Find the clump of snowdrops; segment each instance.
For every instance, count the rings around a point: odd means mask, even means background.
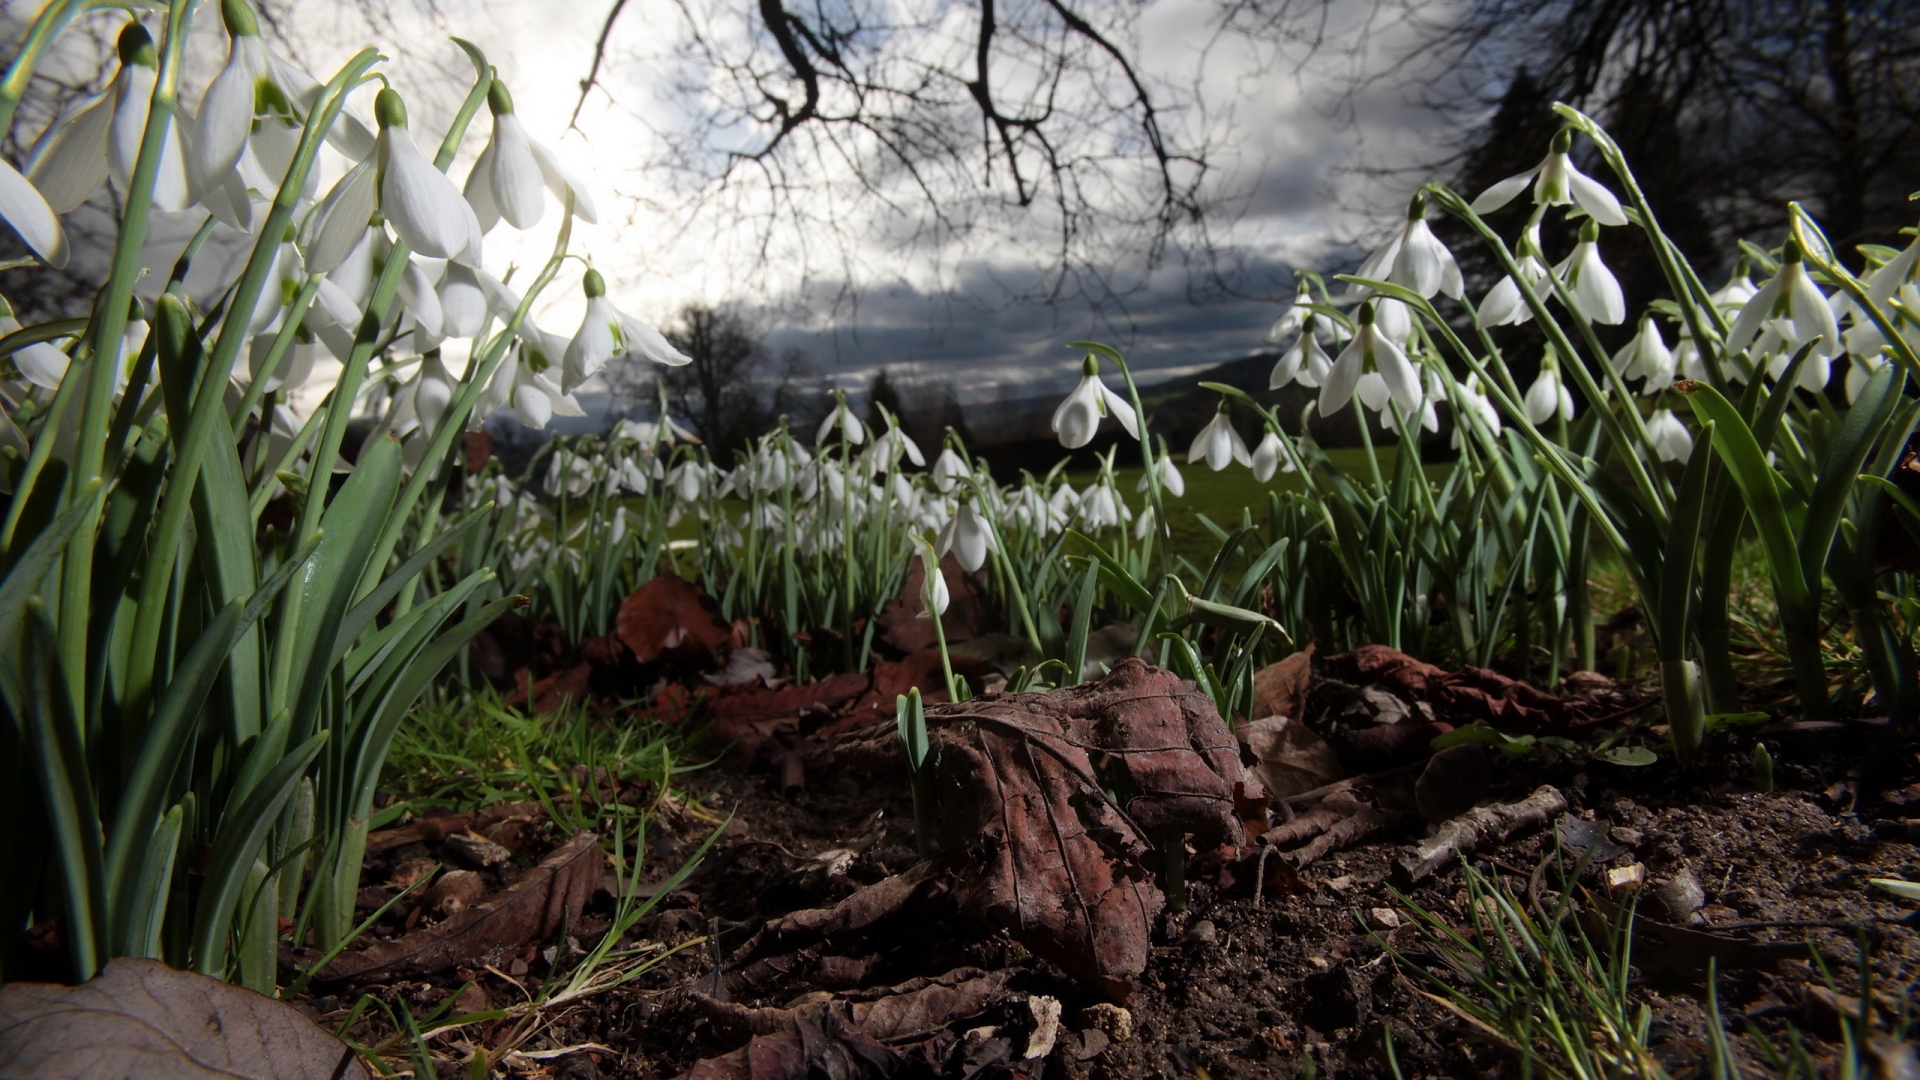
[[[102,20],[117,37],[109,87],[39,132],[24,170],[0,161],[0,215],[48,266],[70,258],[61,216],[110,187],[117,216],[108,276],[80,318],[0,325],[0,461],[7,505],[0,529],[0,669],[6,837],[0,850],[0,978],[22,970],[21,925],[65,944],[60,976],[87,978],[112,956],[150,956],[273,991],[283,918],[297,940],[335,950],[349,932],[375,787],[390,740],[419,695],[477,631],[520,598],[493,589],[505,568],[470,561],[423,592],[420,573],[499,515],[480,504],[451,526],[438,518],[464,430],[504,411],[535,427],[580,410],[573,390],[608,363],[686,362],[651,326],[613,306],[604,280],[569,251],[572,221],[596,216],[585,182],[529,133],[484,55],[464,41],[474,80],[446,131],[421,130],[369,47],[323,81],[273,53],[246,1],[146,3],[134,13],[82,0],[54,0],[33,22],[0,83],[0,124],[9,124],[38,67],[78,21]],[[487,236],[498,228],[551,230],[552,257],[511,287],[483,259]],[[587,297],[585,321],[571,337],[542,330],[527,315],[536,297],[571,267]],[[199,223],[168,275],[141,276],[156,211]],[[248,245],[237,276],[198,296],[184,282],[213,237]],[[197,94],[181,85],[190,33],[223,39],[229,59]],[[462,186],[446,170],[467,145],[479,150]],[[354,455],[345,453],[356,420],[372,428]]]

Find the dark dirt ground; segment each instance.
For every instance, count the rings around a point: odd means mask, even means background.
[[[734,817],[694,875],[658,902],[628,938],[686,947],[632,983],[555,1012],[499,1076],[672,1077],[746,1046],[757,1022],[743,1009],[853,1000],[917,979],[997,973],[993,993],[892,1043],[897,1055],[867,1054],[859,1037],[839,1041],[832,1023],[801,1029],[803,1067],[740,1053],[695,1075],[732,1077],[905,1075],[1111,1077],[1388,1076],[1382,1031],[1389,1027],[1406,1077],[1518,1076],[1513,1056],[1421,993],[1418,972],[1383,949],[1382,939],[1414,962],[1429,961],[1406,901],[1457,927],[1470,922],[1458,863],[1395,895],[1394,861],[1430,828],[1415,819],[1299,868],[1273,857],[1256,903],[1254,861],[1191,863],[1189,911],[1157,919],[1148,964],[1121,1010],[1101,1000],[1009,938],[936,903],[903,908],[806,949],[737,959],[770,920],[833,903],[918,863],[905,773],[818,760],[810,767],[733,755],[690,779],[706,807]],[[1778,790],[1755,794],[1749,777],[1753,736],[1723,734],[1705,764],[1685,773],[1668,760],[1637,769],[1546,754],[1495,761],[1481,803],[1519,800],[1546,783],[1564,795],[1572,818],[1604,824],[1617,853],[1588,867],[1583,883],[1601,891],[1605,870],[1642,863],[1647,876],[1639,913],[1739,941],[1812,943],[1841,995],[1858,994],[1860,948],[1867,949],[1875,998],[1888,1027],[1906,1024],[1920,979],[1920,916],[1867,882],[1872,877],[1920,878],[1920,752],[1885,728],[1856,723],[1813,735],[1771,734]],[[537,989],[555,954],[537,943],[422,978],[316,987],[301,1004],[332,1027],[362,991],[424,1014],[472,979],[455,1012],[506,1005]],[[1729,1027],[1783,1037],[1790,1024],[1829,1065],[1838,1035],[1827,977],[1805,959],[1745,967],[1723,958],[1719,992]],[[1660,970],[1689,960],[1685,946],[1636,940],[1635,992],[1651,1011],[1650,1048],[1675,1077],[1707,1075],[1700,977]],[[1474,854],[1473,865],[1525,897],[1537,869],[1555,857],[1554,827],[1532,827]],[[647,840],[648,880],[659,882],[694,851],[714,826],[694,812],[660,813]],[[1061,1027],[1047,1056],[1025,1058],[1042,998],[1059,1001]],[[364,880],[378,883],[407,860],[447,856],[430,842],[390,850],[370,864]],[[1358,789],[1379,806],[1407,802],[1410,772]],[[521,865],[554,841],[534,822],[514,825]],[[582,941],[607,921],[613,902],[602,887],[574,931]],[[1733,1044],[1746,1076],[1771,1075],[1751,1038],[1738,1033]],[[1661,901],[1683,874],[1698,884],[1697,910]],[[390,937],[408,926],[402,906],[374,933]],[[507,1020],[471,1028],[481,1043],[501,1035]],[[382,1036],[377,1016],[354,1032],[365,1042]],[[393,893],[376,887],[361,899],[371,907]],[[537,1050],[585,1046],[562,1056]]]

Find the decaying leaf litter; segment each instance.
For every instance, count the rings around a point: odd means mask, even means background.
[[[653,673],[653,699],[705,727],[719,762],[672,792],[613,785],[579,767],[569,799],[655,805],[641,883],[627,887],[595,857],[589,885],[582,837],[562,836],[539,803],[501,804],[481,813],[418,817],[373,835],[363,910],[399,897],[362,945],[323,968],[298,1005],[336,1025],[363,993],[456,1018],[532,1000],[604,931],[621,892],[651,905],[625,936],[656,965],[632,982],[544,1015],[539,1041],[566,1054],[499,1058],[509,1075],[754,1077],[941,1075],[1387,1075],[1386,1034],[1405,1074],[1451,1075],[1498,1066],[1501,1047],[1426,995],[1411,966],[1444,967],[1417,932],[1416,910],[1470,928],[1462,859],[1538,904],[1577,871],[1578,918],[1602,936],[1632,907],[1637,976],[1669,1071],[1697,1066],[1709,1051],[1699,993],[1710,962],[1728,1018],[1838,1043],[1834,994],[1847,998],[1861,945],[1886,1003],[1898,1002],[1920,972],[1911,910],[1866,881],[1919,876],[1920,761],[1883,756],[1888,730],[1866,723],[1814,739],[1784,731],[1777,793],[1753,791],[1748,734],[1729,731],[1684,788],[1672,768],[1611,751],[1658,738],[1634,727],[1648,695],[1588,674],[1553,695],[1486,670],[1444,671],[1379,646],[1325,657],[1306,649],[1256,673],[1252,717],[1226,724],[1195,686],[1138,659],[1116,658],[1104,679],[1041,694],[987,693],[957,705],[928,692],[937,855],[922,858],[891,697],[940,682],[933,650],[894,648],[870,670],[799,685],[771,676],[685,582],[649,586],[663,610],[621,620],[643,648],[672,639],[680,655],[640,666],[629,637],[523,663],[521,675],[590,669],[548,708],[588,707],[616,725],[632,708],[592,688]],[[451,1064],[506,1029],[510,1019],[479,1019],[430,1039]],[[716,827],[723,830],[689,878],[660,886]],[[1009,674],[980,659],[969,674],[988,686]],[[1594,730],[1630,733],[1602,748]]]

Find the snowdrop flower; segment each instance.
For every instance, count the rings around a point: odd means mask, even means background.
[[[484,326],[489,311],[486,296],[473,269],[458,263],[448,263],[437,289],[442,318],[442,333],[449,338],[470,338],[476,336]]]
[[[1223,471],[1231,461],[1250,467],[1251,459],[1248,450],[1230,420],[1227,401],[1223,397],[1214,416],[1202,429],[1191,444],[1187,457],[1189,464],[1203,459],[1214,472]]]
[[[1459,300],[1464,290],[1460,271],[1448,248],[1434,236],[1426,220],[1426,196],[1418,191],[1410,201],[1406,221],[1401,230],[1363,262],[1355,276],[1387,281],[1403,286],[1429,299],[1440,293]],[[1372,291],[1364,286],[1350,285],[1348,295],[1363,296]]]
[[[1612,367],[1626,379],[1645,379],[1641,393],[1651,395],[1672,386],[1676,370],[1676,362],[1673,354],[1666,345],[1654,318],[1649,314],[1642,317],[1638,331],[1633,339],[1612,356]]]
[[[1114,490],[1110,476],[1103,475],[1101,479],[1091,486],[1080,496],[1078,511],[1083,525],[1091,530],[1120,525],[1132,520],[1133,515],[1131,510]]]
[[[1477,376],[1470,374],[1463,386],[1460,402],[1460,414],[1456,418],[1450,441],[1451,448],[1457,450],[1462,447],[1464,430],[1471,422],[1470,416],[1478,418],[1487,428],[1491,435],[1497,437],[1503,429],[1499,411],[1488,398]]]
[[[550,463],[545,480],[545,488],[549,494],[557,496],[563,494],[576,498],[585,496],[592,487],[592,469],[590,463],[579,453],[567,455],[556,453],[550,456]]]
[[[1747,301],[1730,330],[1725,347],[1729,354],[1746,350],[1769,321],[1784,320],[1785,351],[1791,352],[1817,338],[1813,356],[1826,360],[1840,353],[1843,347],[1834,313],[1827,300],[1806,272],[1799,244],[1789,238],[1784,247],[1779,271]]]
[[[692,359],[676,348],[654,327],[620,311],[607,300],[604,279],[597,270],[589,268],[583,279],[583,289],[587,298],[586,311],[579,330],[566,347],[563,365],[562,388],[570,393],[599,371],[612,359],[634,352],[647,359],[666,366],[685,366]]]
[[[1184,479],[1164,447],[1164,440],[1162,440],[1162,450],[1156,458],[1153,466],[1153,470],[1163,491],[1177,498],[1185,496]],[[1149,477],[1144,472],[1136,487],[1136,491],[1142,493],[1147,492],[1150,487]]]
[[[1302,322],[1300,335],[1282,355],[1270,374],[1269,389],[1279,389],[1295,381],[1306,387],[1317,387],[1333,363],[1317,340],[1315,316],[1309,314]]]
[[[977,571],[983,566],[988,553],[998,550],[992,530],[986,520],[976,512],[971,498],[962,501],[939,535],[936,545],[939,554],[953,551],[960,566],[968,572]]]
[[[117,46],[121,66],[106,92],[61,119],[48,131],[35,155],[28,174],[54,213],[65,213],[81,205],[110,178],[123,194],[127,191],[144,136],[157,74],[158,59],[152,37],[137,20],[122,29]],[[167,211],[184,210],[192,201],[177,122],[168,123],[152,195],[154,207]]]
[[[1672,351],[1675,367],[1681,378],[1697,381],[1708,381],[1709,377],[1705,360],[1684,322],[1679,329],[1679,334]]]
[[[1751,283],[1747,261],[1742,258],[1730,279],[1721,289],[1709,294],[1709,299],[1724,313],[1730,313],[1743,307],[1759,290]]]
[[[222,16],[230,38],[229,57],[204,94],[187,153],[188,175],[204,203],[230,224],[246,226],[238,217],[250,213],[249,185],[236,175],[251,150],[257,161],[254,180],[276,185],[285,174],[297,149],[302,126],[325,88],[313,77],[279,57],[259,35],[257,19],[245,0],[222,0]],[[374,137],[360,120],[344,110],[328,133],[329,142],[354,161],[363,158],[374,148]]]
[[[864,454],[862,458],[872,473],[876,475],[887,472],[896,466],[903,456],[915,466],[925,466],[925,459],[918,445],[899,428],[895,418],[882,407],[881,410],[887,421],[887,430],[876,435],[872,444]]]
[[[1510,275],[1504,277],[1488,291],[1476,313],[1476,325],[1481,328],[1504,325],[1520,325],[1532,319],[1533,315],[1514,277]],[[1541,256],[1537,226],[1530,225],[1523,230],[1516,251],[1516,261],[1522,280],[1536,290],[1547,279],[1549,271]]]
[[[49,390],[57,390],[70,364],[69,354],[51,342],[38,342],[14,352],[10,358],[21,377],[34,386]],[[6,322],[14,322],[10,316]]]
[[[1658,457],[1665,462],[1683,461],[1689,457],[1693,449],[1693,439],[1685,425],[1668,409],[1662,408],[1654,411],[1647,422],[1648,433]]]
[[[1626,312],[1624,296],[1617,280],[1601,259],[1597,244],[1599,227],[1590,221],[1582,224],[1578,243],[1568,257],[1554,268],[1555,273],[1566,285],[1581,313],[1593,322],[1609,325],[1617,325],[1625,320]]]
[[[1311,318],[1309,282],[1303,277],[1298,284],[1296,296],[1290,305],[1276,320],[1265,334],[1265,340],[1273,344],[1277,344],[1302,331]]]
[[[1420,407],[1422,392],[1417,371],[1401,348],[1377,327],[1375,304],[1368,303],[1359,308],[1358,331],[1336,360],[1322,384],[1318,404],[1321,415],[1330,415],[1343,409],[1356,392],[1364,374],[1378,374],[1380,387],[1406,412],[1411,413]]]
[[[9,162],[0,159],[0,215],[15,231],[26,245],[51,267],[60,268],[65,267],[71,254],[66,236],[57,216],[40,191]]]
[[[1382,297],[1372,301],[1375,314],[1375,325],[1376,333],[1404,349],[1413,338],[1413,324],[1411,312],[1404,303],[1394,298]]]
[[[918,617],[930,619],[945,613],[949,605],[950,597],[940,566],[940,559],[933,546],[923,535],[916,533],[910,535],[921,564],[922,582],[920,595],[923,607]]]
[[[864,424],[852,414],[847,405],[845,394],[839,391],[834,391],[836,402],[834,408],[822,422],[816,434],[816,446],[824,444],[831,433],[836,427],[840,429],[846,442],[854,447],[864,443],[866,436]]]
[[[589,223],[597,223],[597,211],[587,190],[547,148],[530,139],[515,113],[511,97],[504,83],[496,77],[489,88],[488,104],[494,120],[492,138],[477,158],[465,186],[464,196],[474,211],[482,231],[489,231],[502,218],[516,229],[526,230],[538,224],[544,213],[544,187],[564,204],[571,193],[574,216]]]
[[[1051,427],[1057,434],[1062,447],[1076,449],[1086,445],[1097,431],[1101,417],[1111,414],[1131,436],[1137,439],[1139,434],[1135,412],[1125,399],[1105,386],[1098,376],[1098,360],[1090,353],[1083,362],[1083,376],[1075,388],[1057,408],[1051,419]]]
[[[1262,483],[1267,483],[1284,464],[1286,471],[1294,471],[1291,458],[1287,456],[1279,436],[1271,427],[1267,427],[1261,441],[1252,453],[1251,460],[1253,474],[1256,480]]]
[[[1562,420],[1571,421],[1576,413],[1572,395],[1562,382],[1557,370],[1557,359],[1550,345],[1543,355],[1539,375],[1525,394],[1524,405],[1529,422],[1537,426],[1545,423],[1557,413]]]
[[[376,97],[375,113],[380,126],[374,158],[379,179],[379,209],[401,240],[417,253],[432,258],[453,259],[478,266],[482,250],[481,231],[474,212],[455,185],[420,151],[407,129],[407,114],[401,97],[390,89],[382,89]]]
[[[969,476],[971,471],[965,460],[955,453],[951,447],[945,447],[935,462],[931,471],[933,482],[937,490],[944,494],[952,491],[959,481]]]
[[[689,458],[676,467],[669,473],[667,480],[676,498],[685,504],[698,501],[705,492],[710,478],[707,468],[697,459]]]
[[[413,410],[425,435],[432,438],[453,398],[456,382],[443,364],[439,349],[434,349],[425,354],[419,371],[412,382]]]
[[[1628,220],[1619,202],[1607,188],[1579,171],[1569,157],[1572,135],[1571,129],[1563,129],[1554,136],[1548,156],[1534,168],[1496,183],[1472,202],[1471,207],[1476,214],[1488,214],[1505,206],[1533,181],[1533,200],[1535,205],[1556,206],[1575,202],[1597,223],[1616,227],[1628,224]]]
[[[1797,334],[1790,322],[1784,319],[1766,320],[1765,328],[1751,348],[1751,352],[1764,360],[1766,377],[1776,382],[1785,376],[1794,356],[1805,343],[1797,340]],[[1824,389],[1831,377],[1832,358],[1824,355],[1816,348],[1802,361],[1795,379],[1795,385],[1806,390],[1817,392]]]

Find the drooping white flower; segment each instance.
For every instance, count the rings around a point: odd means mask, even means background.
[[[1562,382],[1557,369],[1557,360],[1550,345],[1542,358],[1540,371],[1535,381],[1525,394],[1524,405],[1529,421],[1535,425],[1544,424],[1557,413],[1562,420],[1571,421],[1575,413],[1575,406],[1570,392]]]
[[[816,434],[816,446],[824,444],[832,432],[837,428],[841,431],[846,442],[854,447],[865,443],[866,433],[865,426],[848,408],[845,394],[835,390],[835,407],[821,423]]]
[[[1498,410],[1489,399],[1477,376],[1470,374],[1464,384],[1460,400],[1461,410],[1453,427],[1450,443],[1453,449],[1461,449],[1464,432],[1475,417],[1485,425],[1491,435],[1497,437],[1502,429],[1502,421]]]
[[[1401,347],[1379,330],[1374,303],[1362,304],[1358,314],[1358,328],[1352,341],[1344,348],[1321,385],[1318,406],[1321,415],[1330,415],[1343,409],[1359,388],[1363,375],[1379,375],[1379,384],[1404,412],[1411,413],[1419,409],[1423,397],[1418,374]]]
[[[1077,509],[1082,523],[1089,531],[1124,524],[1134,517],[1132,510],[1118,494],[1113,485],[1111,475],[1104,472],[1102,476],[1081,494]]]
[[[1215,414],[1196,436],[1190,447],[1187,457],[1189,464],[1204,460],[1213,471],[1223,471],[1231,461],[1248,467],[1252,464],[1248,449],[1229,418],[1227,401],[1223,398]]]
[[[1163,491],[1177,498],[1184,497],[1185,491],[1184,478],[1164,447],[1154,461],[1153,471]],[[1144,472],[1136,487],[1137,492],[1147,492],[1151,485],[1149,477]]]
[[[399,238],[414,251],[432,258],[451,259],[478,266],[482,252],[481,230],[471,207],[451,180],[424,156],[408,131],[406,109],[398,93],[385,88],[376,96],[376,117],[380,125],[374,158],[379,176],[379,209]]]
[[[1097,431],[1101,417],[1111,414],[1132,437],[1139,438],[1136,415],[1127,400],[1105,386],[1098,376],[1098,360],[1090,353],[1083,362],[1083,376],[1072,392],[1056,409],[1051,420],[1051,427],[1064,448],[1075,449],[1086,445]]]
[[[998,550],[992,531],[985,519],[975,509],[971,498],[962,500],[941,531],[935,548],[940,555],[952,550],[961,567],[969,572],[978,571],[984,564],[987,554]]]
[[[1722,288],[1709,294],[1709,299],[1724,313],[1730,313],[1743,307],[1759,289],[1751,283],[1747,262],[1742,258],[1734,273]]]
[[[1677,366],[1674,355],[1666,345],[1656,322],[1651,313],[1642,317],[1638,331],[1631,341],[1612,356],[1613,368],[1626,379],[1645,379],[1641,390],[1642,394],[1653,394],[1672,386]]]
[[[952,492],[956,485],[972,473],[966,461],[962,458],[949,446],[944,448],[931,469],[932,480],[937,490],[943,494]]]
[[[1583,315],[1595,323],[1618,326],[1627,316],[1624,295],[1618,281],[1602,260],[1598,248],[1598,227],[1590,221],[1582,225],[1579,240],[1570,255],[1553,269],[1555,274],[1564,282]]]
[[[1476,313],[1476,324],[1482,328],[1504,325],[1520,325],[1532,319],[1533,315],[1515,278],[1509,274],[1489,289]],[[1516,251],[1516,264],[1525,283],[1536,290],[1547,279],[1549,271],[1541,256],[1537,226],[1529,225],[1522,233]]]
[[[1425,219],[1426,196],[1417,192],[1410,203],[1406,220],[1401,229],[1365,260],[1356,272],[1358,277],[1389,281],[1412,290],[1427,298],[1442,293],[1458,300],[1463,290],[1461,275],[1454,257],[1432,232]],[[1363,285],[1349,284],[1348,295],[1365,296],[1373,290]]]
[[[65,213],[83,204],[109,177],[122,194],[127,193],[144,136],[157,75],[158,57],[150,34],[135,20],[121,30],[117,47],[121,66],[106,92],[60,119],[43,138],[27,174],[55,213]],[[152,196],[154,207],[167,211],[182,211],[192,202],[177,115],[165,129]]]
[[[1303,277],[1299,281],[1295,298],[1266,332],[1265,338],[1269,343],[1278,344],[1289,339],[1292,335],[1301,332],[1307,321],[1311,317],[1309,281]]]
[[[918,617],[931,619],[946,612],[950,601],[950,594],[940,567],[940,559],[933,546],[924,536],[916,532],[910,535],[920,561],[922,576],[921,594],[922,610]]]
[[[1647,422],[1648,435],[1658,456],[1662,461],[1671,462],[1686,460],[1692,454],[1693,438],[1685,425],[1669,409],[1661,408],[1654,411]]]
[[[607,299],[605,281],[597,270],[589,268],[583,278],[583,288],[588,301],[580,329],[565,348],[562,387],[570,393],[604,367],[611,360],[632,353],[666,366],[685,366],[692,359],[676,348],[654,327],[619,310]]]
[[[245,0],[222,0],[222,16],[230,38],[229,57],[203,96],[187,155],[188,174],[195,192],[223,220],[243,226],[249,208],[248,181],[237,176],[251,150],[258,172],[252,178],[270,188],[280,183],[297,148],[302,126],[325,88],[311,76],[277,55],[259,35],[257,20]],[[326,135],[333,146],[354,161],[368,156],[375,138],[358,118],[344,109]]]
[[[1279,389],[1295,381],[1306,387],[1317,387],[1332,363],[1316,337],[1316,317],[1310,314],[1303,321],[1300,334],[1282,355],[1270,374],[1269,389]]]
[[[1255,479],[1262,483],[1267,483],[1284,464],[1288,471],[1293,471],[1291,458],[1287,456],[1279,435],[1269,426],[1265,431],[1262,439],[1251,455],[1251,466]]]
[[[437,289],[442,318],[442,331],[447,338],[471,338],[478,334],[485,324],[488,313],[486,296],[473,269],[462,264],[449,262]]]
[[[870,472],[875,475],[891,471],[903,457],[915,466],[923,466],[927,463],[918,445],[898,425],[894,417],[882,409],[887,421],[887,430],[876,435],[872,444],[863,455],[863,460]]]
[[[1783,320],[1786,351],[1791,352],[1818,338],[1812,354],[1824,360],[1840,354],[1843,348],[1834,314],[1826,298],[1806,272],[1799,245],[1790,238],[1785,244],[1779,271],[1746,302],[1729,332],[1725,348],[1729,354],[1747,349],[1768,322]]]
[[[65,267],[71,254],[61,222],[40,191],[9,162],[0,159],[0,218],[13,228],[27,246],[51,267],[60,268]]]
[[[574,216],[590,223],[597,222],[597,211],[587,190],[548,149],[529,137],[513,108],[512,98],[503,82],[496,78],[489,88],[488,102],[493,118],[493,136],[477,158],[465,186],[464,195],[472,207],[483,232],[488,231],[502,218],[516,229],[530,229],[539,223],[544,213],[544,192],[549,190],[564,203],[571,192]]]
[[[1390,431],[1399,430],[1395,410],[1388,408],[1389,397],[1377,374],[1364,375],[1356,392],[1365,406],[1378,412],[1383,429]],[[1427,368],[1425,392],[1418,415],[1412,417],[1422,427],[1431,432],[1439,431],[1436,402],[1444,396],[1444,390],[1434,372]]]
[[[456,381],[443,364],[439,350],[430,350],[423,358],[420,369],[412,381],[411,388],[414,412],[426,437],[432,438],[451,403],[456,387]]]
[[[1625,226],[1628,220],[1617,198],[1605,187],[1581,172],[1570,159],[1571,131],[1565,128],[1554,136],[1549,153],[1543,161],[1532,169],[1500,181],[1481,194],[1471,205],[1475,213],[1488,214],[1510,203],[1532,180],[1534,205],[1566,205],[1574,201],[1595,221],[1608,226]]]

